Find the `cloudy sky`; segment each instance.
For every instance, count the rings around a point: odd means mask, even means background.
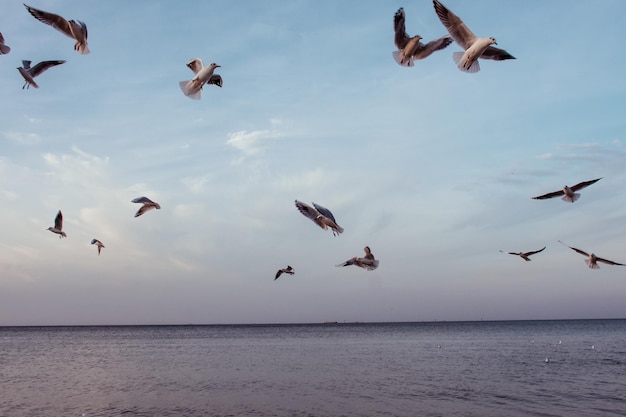
[[[626,267],[604,265],[598,270],[588,269],[582,257],[557,240],[615,261],[626,263],[626,192],[626,136],[626,61],[619,47],[625,40],[626,3],[618,0],[501,2],[494,0],[444,2],[479,36],[492,36],[517,60],[482,62],[479,74],[461,73],[451,61],[456,43],[407,69],[393,61],[393,13],[405,7],[408,32],[430,39],[446,34],[429,0],[408,3],[318,0],[286,1],[36,1],[28,5],[87,23],[91,55],[76,54],[71,39],[33,18],[19,1],[4,3],[0,29],[12,51],[0,57],[1,122],[0,129],[0,325],[247,323],[340,321],[408,321],[626,317]],[[199,102],[183,96],[177,83],[194,76],[185,64],[194,57],[219,64],[224,88],[206,87]],[[294,199],[329,207],[345,231],[339,238],[319,228],[295,209]],[[23,60],[68,60],[36,78],[41,88],[25,90],[17,68]],[[602,176],[574,205],[555,199],[540,201],[531,197]],[[376,271],[334,265],[361,254],[367,244],[381,263]],[[134,219],[137,196],[148,196],[163,207]],[[66,240],[48,231],[59,208],[64,212]],[[499,252],[533,250],[548,246],[530,262]],[[296,274],[273,280],[277,268],[292,264]],[[107,246],[99,257],[90,239],[98,238]]]

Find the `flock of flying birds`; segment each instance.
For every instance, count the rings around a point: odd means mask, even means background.
[[[443,5],[439,0],[432,0],[436,14],[449,34],[424,44],[420,35],[410,36],[406,33],[404,8],[400,8],[394,15],[394,40],[397,50],[392,52],[393,59],[401,66],[410,67],[414,66],[414,61],[426,58],[435,52],[446,48],[454,41],[463,48],[464,52],[453,52],[453,61],[462,72],[475,73],[480,70],[478,58],[500,61],[516,58],[504,50],[494,47],[497,43],[494,37],[477,37],[460,18]],[[51,26],[67,36],[75,40],[74,50],[83,55],[90,54],[87,42],[88,34],[86,23],[76,20],[67,20],[59,15],[43,11],[24,4],[28,12],[39,21]],[[222,77],[213,71],[221,66],[213,62],[205,67],[201,59],[195,58],[186,63],[194,74],[193,79],[179,82],[180,88],[185,96],[198,101],[201,97],[201,91],[204,85],[215,85],[222,88],[223,82]],[[330,229],[335,237],[345,230],[338,225],[331,211],[315,203],[312,207],[296,199],[295,204],[297,210],[324,230]],[[42,61],[31,67],[31,61],[24,60],[21,67],[17,68],[26,82],[22,88],[39,87],[34,79],[49,68],[63,64],[65,60]],[[540,200],[561,197],[565,201],[573,203],[580,197],[578,191],[600,180],[600,178],[582,182],[570,187],[566,186],[559,190],[532,198]],[[380,265],[367,245],[363,257],[354,257],[335,266],[339,267],[353,265],[368,270],[374,270]],[[599,257],[593,254],[558,242],[587,257],[586,261],[589,267],[595,269],[599,268],[598,262],[614,265],[625,265]],[[138,217],[152,209],[161,209],[160,205],[146,197],[137,197],[130,202],[142,204],[134,217]],[[67,236],[63,229],[63,216],[60,209],[55,218],[54,226],[47,229],[62,238]],[[541,252],[546,249],[545,245],[542,249],[525,252],[507,252],[519,256],[526,261],[531,261],[530,256]],[[0,55],[9,53],[12,49],[5,43],[4,36],[0,32]],[[293,275],[295,271],[290,265],[276,272],[274,281],[284,274]],[[97,246],[98,256],[105,247],[100,240],[93,238],[90,243]]]

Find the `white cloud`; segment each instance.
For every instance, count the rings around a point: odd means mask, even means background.
[[[34,133],[16,132],[5,132],[4,135],[5,138],[14,142],[25,145],[32,145],[40,142],[41,138],[38,134]]]

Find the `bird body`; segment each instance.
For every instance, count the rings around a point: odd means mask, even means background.
[[[559,244],[560,243],[566,246],[580,254],[589,257],[585,261],[590,269],[598,269],[601,267],[596,263],[600,262],[612,265],[624,266],[625,264],[615,262],[607,259],[601,258],[597,256],[593,253],[588,253],[584,251],[571,246],[567,245],[559,240]]]
[[[186,64],[193,71],[195,75],[192,80],[184,81],[179,82],[179,86],[185,95],[193,99],[198,100],[201,98],[201,90],[204,84],[214,84],[221,88],[223,83],[221,75],[214,74],[214,70],[220,66],[219,64],[213,63],[205,67],[201,59],[199,58],[194,58]]]
[[[159,204],[154,202],[148,198],[146,197],[139,197],[134,199],[130,201],[134,203],[138,203],[142,204],[142,207],[138,210],[134,216],[134,217],[138,217],[145,213],[146,212],[153,209],[159,209],[161,208]]]
[[[9,46],[5,45],[5,41],[3,36],[1,32],[0,35],[0,55],[9,53],[11,49]]]
[[[507,253],[513,255],[517,255],[519,256],[526,261],[530,261],[532,260],[528,257],[530,256],[537,253],[541,252],[546,249],[545,245],[542,249],[534,251],[524,252],[509,252]],[[503,252],[502,249],[501,252]]]
[[[495,60],[501,60],[516,59],[504,50],[491,46],[497,44],[495,38],[491,37],[487,37],[479,38],[466,26],[462,20],[448,9],[438,0],[433,0],[433,4],[436,12],[440,20],[451,36],[466,52],[453,52],[453,59],[457,66],[462,71],[472,73],[478,72],[480,69],[478,58]]]
[[[315,203],[312,203],[314,207],[309,206],[305,203],[295,200],[295,204],[298,210],[305,216],[313,221],[325,231],[329,228],[333,231],[333,235],[336,236],[344,231],[344,229],[338,225],[331,211]]]
[[[291,275],[295,274],[293,268],[289,265],[285,268],[279,269],[276,274],[274,280],[277,280],[283,273]]]
[[[542,195],[531,198],[536,199],[547,199],[562,196],[562,200],[568,202],[572,203],[576,201],[580,198],[580,194],[575,192],[593,184],[603,178],[597,178],[597,179],[586,181],[581,182],[571,187],[565,185],[562,190],[552,192]]]
[[[452,38],[447,35],[426,44],[420,42],[423,38],[418,35],[411,37],[406,33],[405,24],[405,13],[403,8],[400,8],[394,16],[394,42],[398,50],[391,53],[397,63],[402,66],[410,67],[414,65],[414,60],[423,59],[429,56],[434,52],[445,48],[452,42]]]
[[[29,13],[38,20],[46,24],[51,26],[67,36],[76,40],[74,47],[75,50],[81,54],[85,55],[90,53],[87,43],[88,33],[86,24],[80,21],[70,20],[69,21],[59,15],[39,10],[24,4]]]
[[[47,229],[48,230],[54,233],[59,234],[59,238],[67,237],[66,233],[62,231],[63,225],[63,216],[61,210],[59,210],[55,218],[54,226]]]
[[[106,247],[104,245],[101,241],[100,241],[96,239],[92,239],[91,242],[92,245],[96,244],[95,245],[97,246],[98,254],[99,255],[100,255],[101,249]]]
[[[59,65],[67,62],[63,60],[58,60],[44,61],[40,62],[31,68],[31,61],[27,60],[22,60],[22,67],[17,68],[20,73],[24,79],[25,83],[22,88],[22,89],[26,88],[27,90],[31,85],[35,88],[39,88],[38,84],[34,80],[35,76],[36,77],[51,67]]]
[[[374,270],[378,267],[379,263],[375,258],[370,249],[368,245],[364,249],[365,253],[365,257],[355,257],[351,258],[344,262],[336,265],[338,267],[343,267],[352,265],[369,270]]]

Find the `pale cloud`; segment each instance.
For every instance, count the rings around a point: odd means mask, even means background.
[[[212,177],[211,174],[200,175],[202,176],[190,177],[186,177],[181,180],[182,184],[193,194],[202,194],[205,190],[206,185],[211,182]]]
[[[5,138],[14,142],[25,145],[32,145],[40,142],[41,138],[38,134],[34,133],[18,132],[5,132],[4,135]]]
[[[266,130],[260,131],[240,131],[228,134],[229,138],[226,143],[227,144],[243,152],[247,156],[251,156],[257,154],[262,150],[263,140],[270,138],[275,137],[272,131]]]

